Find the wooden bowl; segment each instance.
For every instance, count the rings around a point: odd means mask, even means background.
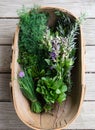
[[[17,27],[15,34],[14,43],[12,49],[13,49],[12,64],[12,71],[11,75],[12,79],[12,89],[13,101],[16,112],[19,117],[25,124],[31,128],[38,130],[38,129],[43,130],[54,130],[63,129],[67,127],[79,114],[82,104],[84,97],[85,87],[84,76],[85,72],[84,57],[84,49],[85,51],[83,40],[82,31],[80,26],[79,29],[79,34],[77,38],[78,39],[76,44],[77,48],[76,57],[77,57],[75,61],[74,67],[72,71],[72,79],[74,84],[73,85],[71,95],[67,97],[67,100],[63,102],[64,103],[59,106],[58,104],[55,108],[51,113],[46,113],[36,114],[33,112],[31,112],[29,103],[25,97],[23,95],[20,89],[17,78],[17,75],[20,69],[20,67],[18,63],[17,64],[18,54],[18,42],[19,32],[19,28]],[[56,19],[54,15],[54,10],[59,10],[65,13],[75,20],[76,19],[77,19],[76,17],[66,10],[64,9],[53,7],[42,7],[41,10],[48,11],[50,14],[49,24],[52,26],[54,23]]]

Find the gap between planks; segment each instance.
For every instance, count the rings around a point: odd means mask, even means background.
[[[0,17],[0,19],[19,19],[19,17]],[[91,19],[95,19],[95,17],[89,17],[85,18],[85,20]]]
[[[19,17],[0,17],[0,19],[19,19]]]

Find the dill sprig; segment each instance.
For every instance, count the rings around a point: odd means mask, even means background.
[[[42,43],[44,35],[44,33],[47,27],[48,14],[44,12],[40,11],[40,8],[36,6],[29,11],[28,9],[23,6],[23,8],[22,9],[18,11],[19,19],[20,17],[19,26],[20,30],[19,35],[19,56],[18,61],[23,68],[27,68],[29,73],[32,73],[33,78],[36,77],[38,77],[41,70],[41,68],[45,67],[46,65],[46,64],[42,58],[45,59],[43,58],[46,56],[46,52],[47,52],[45,48],[42,48],[40,47]],[[38,73],[35,73],[35,69],[37,71]],[[43,52],[44,53],[43,57],[42,56]]]
[[[30,10],[32,11],[28,12],[28,11],[24,6],[19,12],[18,14],[20,19],[19,25],[20,29],[19,38],[19,47],[21,50],[22,46],[27,52],[32,53],[34,54],[36,51],[36,49],[40,46],[38,46],[42,41],[45,29],[46,29],[47,19],[47,14],[43,13],[44,12],[39,12],[39,7],[37,7]]]

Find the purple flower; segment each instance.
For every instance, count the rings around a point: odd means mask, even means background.
[[[55,38],[51,41],[52,43],[52,51],[55,52],[56,56],[57,57],[59,53],[60,49],[60,39],[56,38]]]
[[[22,70],[20,73],[19,71],[19,77],[22,78],[26,75],[25,74]]]
[[[50,52],[50,58],[51,56],[52,60],[55,60],[56,59],[56,55],[55,52]]]

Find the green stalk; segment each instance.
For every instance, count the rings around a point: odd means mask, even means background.
[[[38,100],[36,96],[36,94],[34,90],[34,86],[32,78],[29,77],[26,71],[25,72],[25,76],[23,77],[19,77],[18,79],[20,86],[21,89],[23,94],[24,94],[24,95],[31,103],[30,107],[33,112],[38,113],[42,112],[43,109],[42,108],[41,104]]]

